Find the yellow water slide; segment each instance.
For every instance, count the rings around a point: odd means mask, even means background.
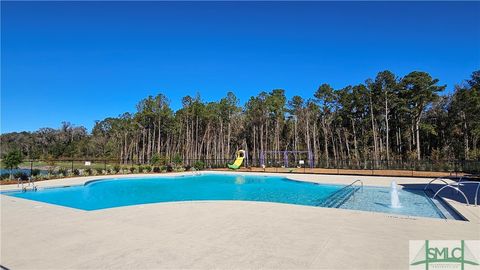
[[[236,159],[233,164],[227,164],[228,168],[233,169],[239,169],[242,164],[245,157],[245,151],[243,150],[238,150],[236,154]]]

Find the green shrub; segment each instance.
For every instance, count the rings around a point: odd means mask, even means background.
[[[40,175],[40,170],[38,169],[32,169],[31,174],[32,176],[36,176]]]
[[[160,155],[156,153],[154,154],[153,155],[150,160],[150,164],[154,166],[159,166],[164,165],[166,161],[165,157],[160,156]]]
[[[453,170],[453,167],[448,162],[444,162],[443,164],[442,162],[442,167],[443,171],[449,171]]]
[[[3,156],[2,162],[6,168],[11,169],[16,169],[21,162],[22,164],[23,159],[22,154],[21,152],[17,150],[13,150],[6,154],[4,158]]]
[[[431,164],[431,170],[434,171],[441,171],[442,169],[441,164],[437,162],[435,162]]]
[[[144,172],[144,168],[141,164],[139,167],[138,165],[138,173],[140,173]]]
[[[166,169],[167,172],[172,172],[174,169],[173,165],[171,164],[167,164]]]
[[[73,175],[75,176],[79,176],[80,175],[80,171],[78,169],[74,169],[72,172]]]
[[[183,161],[182,157],[178,154],[177,154],[173,157],[172,162],[176,164],[181,164]]]
[[[58,172],[60,174],[62,174],[62,176],[67,176],[68,174],[68,170],[63,168],[60,168]]]
[[[92,175],[93,174],[93,170],[90,168],[86,168],[84,172],[86,176]]]
[[[181,172],[185,171],[185,168],[182,166],[176,166],[175,168],[174,166],[174,171],[177,172]]]
[[[121,168],[121,166],[119,165],[115,165],[113,169],[113,171],[117,174],[120,172]]]
[[[148,165],[146,167],[145,165],[144,171],[148,173],[152,171],[152,167]]]
[[[150,160],[150,164],[153,165],[159,165],[160,160],[160,156],[158,154],[154,154],[151,158]]]
[[[2,180],[9,179],[10,178],[10,174],[8,173],[4,173],[0,175],[0,179]]]
[[[27,174],[23,172],[18,172],[14,173],[14,178],[16,179],[20,178],[22,180],[28,180],[28,174]]]
[[[96,171],[98,175],[103,174],[103,169],[99,168],[96,168]]]
[[[205,163],[202,161],[196,161],[193,166],[196,170],[203,170],[205,167]]]
[[[153,166],[153,172],[156,173],[160,173],[161,172],[160,167],[155,166],[154,168]]]

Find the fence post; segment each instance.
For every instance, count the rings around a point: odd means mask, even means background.
[[[372,177],[374,174],[375,166],[375,162],[377,161],[373,160],[371,163],[371,173]]]
[[[458,175],[457,161],[454,161],[454,165],[455,177],[459,176]]]
[[[107,167],[106,169],[107,165],[107,161],[105,158],[104,163],[104,168],[106,174]]]
[[[32,177],[33,169],[33,160],[31,160],[30,163],[31,167],[30,165],[30,177]]]
[[[412,173],[412,178],[414,175],[414,165],[411,165]],[[414,160],[413,162],[415,162]],[[411,162],[412,164],[412,161]]]
[[[74,162],[75,161],[71,160],[71,167],[72,173],[73,175],[74,166]]]

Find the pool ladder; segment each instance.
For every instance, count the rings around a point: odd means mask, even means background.
[[[363,192],[363,181],[362,181],[358,179],[348,185],[342,188],[331,195],[318,205],[318,206],[322,207],[333,208],[338,208],[342,205],[359,190],[361,189]],[[360,187],[353,185],[358,182],[362,185]]]
[[[17,187],[20,187],[21,184],[21,188],[22,192],[26,192],[27,191],[29,186],[32,185],[31,190],[33,191],[37,191],[37,185],[36,187],[35,182],[31,181],[31,177],[29,177],[28,180],[28,184],[24,184],[24,181],[19,178],[17,180]]]

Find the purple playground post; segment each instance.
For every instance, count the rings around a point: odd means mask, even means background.
[[[308,161],[310,168],[314,168],[314,161],[313,156],[311,151],[290,151],[284,150],[286,151],[265,151],[260,153],[260,165],[265,165],[265,161],[266,155],[271,154],[279,154],[283,153],[284,159],[284,166],[287,168],[289,165],[288,155],[291,154],[307,154]],[[297,166],[297,165],[298,164],[294,165]]]
[[[313,164],[314,166],[313,161],[313,157],[311,151],[308,152],[308,157],[310,168],[313,168]]]

